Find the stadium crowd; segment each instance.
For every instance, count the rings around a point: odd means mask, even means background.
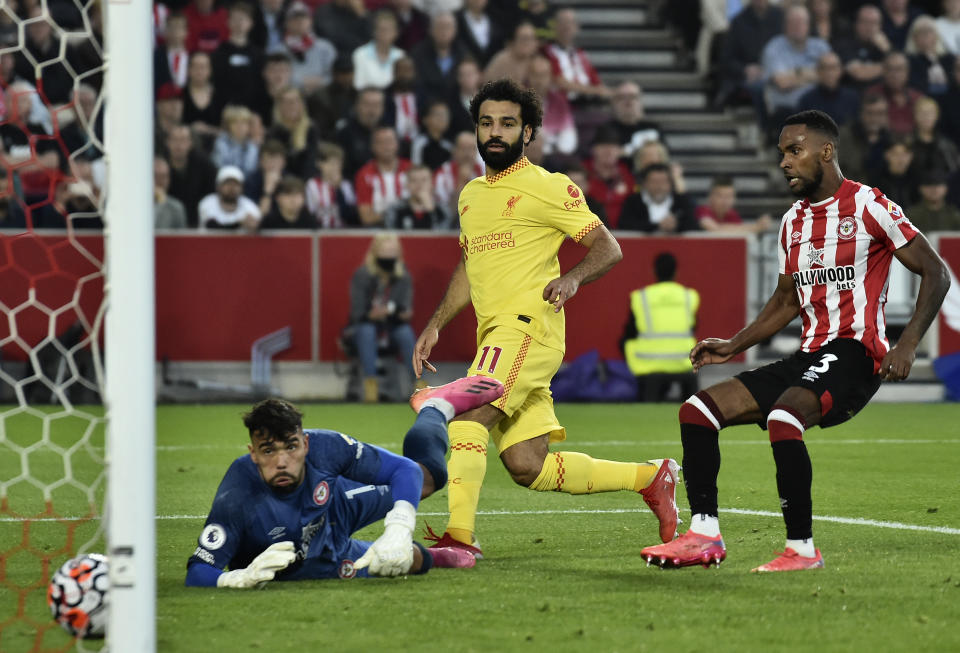
[[[737,210],[733,180],[719,174],[701,207],[687,191],[682,169],[666,148],[659,125],[645,115],[642,88],[630,80],[613,87],[604,84],[586,52],[575,45],[579,28],[576,10],[540,0],[166,0],[154,2],[155,222],[158,229],[231,230],[368,228],[456,230],[456,201],[463,184],[484,172],[467,106],[482,82],[509,76],[537,90],[544,103],[544,128],[525,153],[532,162],[569,174],[584,190],[589,205],[611,229],[657,234],[704,230],[759,232],[773,227],[769,215],[746,221]],[[840,151],[845,175],[884,189],[922,230],[960,228],[960,0],[881,0],[879,5],[855,1],[681,0],[648,3],[680,36],[683,48],[712,85],[714,106],[753,105],[759,122],[772,137],[787,114],[812,107],[829,112],[842,127]],[[101,227],[97,209],[102,185],[101,16],[97,2],[82,10],[73,0],[10,0],[0,15],[0,45],[17,46],[20,25],[26,38],[20,49],[0,54],[2,185],[0,228],[63,227],[72,213],[74,227]]]

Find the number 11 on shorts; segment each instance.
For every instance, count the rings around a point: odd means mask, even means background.
[[[502,348],[498,347],[484,346],[482,349],[482,353],[477,368],[478,370],[483,371],[484,365],[488,354],[492,351],[492,357],[487,372],[493,374],[494,372],[500,356],[502,352]]]

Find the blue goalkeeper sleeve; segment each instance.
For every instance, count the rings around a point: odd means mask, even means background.
[[[404,500],[417,507],[419,503],[423,481],[423,474],[418,464],[408,458],[394,454],[382,448],[378,448],[381,464],[373,483],[380,485],[389,485],[394,501]]]
[[[213,587],[217,587],[217,580],[223,571],[211,565],[201,562],[195,562],[188,566],[188,570],[185,581],[185,586]]]

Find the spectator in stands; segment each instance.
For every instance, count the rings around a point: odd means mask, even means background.
[[[211,54],[229,37],[228,18],[228,10],[224,7],[215,7],[215,0],[194,0],[183,10],[188,22],[188,34],[186,44],[187,49],[191,52],[199,50]]]
[[[25,80],[34,80],[39,79],[36,66],[42,66],[42,85],[44,96],[49,103],[55,105],[69,102],[74,79],[61,60],[60,48],[61,44],[59,36],[55,35],[50,22],[44,19],[44,6],[37,4],[29,9],[28,16],[32,20],[25,25],[26,38],[23,49],[16,52],[15,63],[17,74]]]
[[[267,137],[281,141],[287,148],[287,171],[301,177],[309,177],[313,171],[313,154],[319,138],[316,130],[306,111],[304,100],[299,89],[289,87],[280,93],[274,111],[272,124]]]
[[[538,48],[538,43],[533,23],[524,21],[517,24],[506,46],[491,59],[484,72],[483,77],[484,81],[488,81],[503,78],[513,79],[522,85],[526,85],[529,74],[529,66]]]
[[[408,196],[404,174],[410,167],[410,160],[398,158],[398,143],[396,135],[392,127],[382,126],[376,128],[373,132],[371,140],[372,159],[358,170],[355,179],[358,213],[361,225],[368,227],[382,224],[387,208]]]
[[[312,22],[309,8],[301,0],[295,0],[287,9],[284,21],[284,29],[283,44],[292,61],[292,84],[307,95],[330,83],[333,62],[338,54],[331,42],[312,33]]]
[[[287,149],[282,142],[269,138],[260,149],[257,169],[245,177],[243,194],[256,202],[261,214],[265,215],[271,211],[275,192],[286,168]]]
[[[813,87],[816,81],[816,63],[822,55],[830,51],[830,47],[825,41],[809,35],[809,12],[803,5],[793,5],[786,9],[784,24],[784,33],[771,39],[764,48],[762,56],[764,75],[767,81],[765,96],[769,119],[768,125],[772,125],[779,129],[781,118],[795,111],[801,96]]]
[[[451,216],[456,216],[460,191],[470,180],[485,175],[485,168],[477,148],[476,135],[474,131],[463,131],[455,135],[451,159],[445,163],[435,172],[433,182],[434,192],[437,202],[446,209]]]
[[[946,49],[952,55],[960,57],[960,0],[943,0],[942,4],[943,14],[936,19],[936,25],[940,38]]]
[[[373,132],[382,122],[384,114],[384,95],[381,90],[373,88],[361,89],[358,94],[352,114],[337,132],[337,140],[345,153],[344,175],[351,179],[360,167],[369,161],[372,155],[370,147]]]
[[[884,153],[891,137],[888,126],[888,118],[887,101],[882,95],[866,94],[862,101],[858,119],[840,128],[838,150],[844,152],[844,173],[851,179],[866,179],[882,166]]]
[[[744,99],[758,107],[762,107],[762,93],[764,85],[763,68],[761,64],[761,56],[766,43],[783,30],[783,11],[768,0],[749,0],[749,4],[733,18],[725,40],[721,69],[721,81],[715,100],[716,105],[723,106],[733,103],[741,103]]]
[[[518,2],[521,20],[529,21],[534,26],[537,39],[544,43],[551,41],[555,38],[555,9],[551,7],[547,0],[522,0]]]
[[[882,28],[882,14],[876,6],[868,4],[861,6],[857,12],[852,35],[837,45],[837,52],[843,63],[847,81],[857,89],[861,90],[880,81],[883,73],[883,59],[892,48]]]
[[[913,165],[922,180],[929,171],[936,170],[941,170],[949,174],[960,168],[960,154],[956,145],[948,138],[942,135],[937,127],[940,114],[940,108],[936,101],[928,97],[921,97],[915,104],[914,111],[916,127],[913,136]]]
[[[393,82],[385,91],[385,108],[383,122],[394,127],[398,137],[403,155],[408,156],[414,141],[420,133],[421,104],[415,91],[416,85],[416,71],[414,62],[408,55],[396,60],[394,67],[394,77]]]
[[[960,146],[960,57],[957,57],[953,64],[950,88],[939,100],[941,107],[941,128],[944,134],[952,139],[954,143]]]
[[[317,223],[305,207],[304,181],[298,177],[291,175],[287,175],[282,178],[276,190],[273,209],[263,218],[259,225],[259,230],[302,229],[317,229]]]
[[[263,81],[263,92],[259,97],[258,105],[255,110],[264,125],[268,126],[272,125],[273,117],[279,95],[293,84],[293,65],[289,55],[286,51],[278,51],[266,56],[262,75]]]
[[[660,140],[660,133],[658,123],[645,119],[642,90],[635,82],[623,82],[616,87],[612,95],[613,118],[608,124],[608,128],[614,130],[622,147],[622,157],[626,159],[632,158],[638,149],[647,142]]]
[[[746,222],[735,208],[736,200],[736,194],[733,179],[725,175],[720,175],[713,178],[706,203],[696,207],[694,214],[701,230],[713,232],[736,233],[761,233],[770,229],[774,226],[769,214],[762,214],[756,221]]]
[[[187,82],[183,91],[183,105],[182,122],[190,126],[195,135],[205,142],[211,142],[219,132],[224,105],[212,82],[212,66],[209,53],[198,51],[190,55]]]
[[[832,46],[848,36],[849,26],[847,19],[838,12],[834,0],[808,0],[811,18],[811,35],[820,38]]]
[[[201,230],[219,229],[238,230],[251,234],[256,232],[262,215],[256,204],[242,194],[244,176],[241,170],[234,166],[226,166],[218,170],[216,181],[216,190],[202,199],[198,208]]]
[[[639,190],[627,197],[623,204],[618,227],[622,230],[632,230],[658,234],[673,234],[697,230],[698,226],[692,203],[685,194],[677,194],[673,187],[670,166],[660,163],[656,163],[648,166],[640,172]]]
[[[345,122],[356,102],[358,93],[353,84],[353,65],[351,56],[340,54],[334,62],[333,69],[333,77],[330,85],[309,96],[307,100],[309,113],[321,134],[330,134],[336,130],[339,122]]]
[[[187,225],[186,211],[182,203],[177,199],[168,194],[170,182],[170,166],[162,156],[155,156],[153,166],[154,190],[154,220],[155,228],[159,230],[176,229],[185,229]]]
[[[228,17],[229,36],[216,50],[212,57],[215,87],[221,92],[225,104],[239,104],[255,110],[258,106],[263,94],[261,79],[264,63],[263,51],[249,42],[249,34],[253,24],[253,6],[242,0],[230,5]]]
[[[687,190],[687,185],[682,164],[671,158],[666,147],[661,141],[654,140],[645,142],[636,152],[632,160],[632,170],[636,176],[648,166],[653,163],[661,163],[669,165],[674,192],[678,194],[685,194]]]
[[[453,146],[445,137],[450,121],[449,110],[445,101],[441,99],[434,99],[427,104],[423,116],[423,130],[413,141],[411,149],[411,162],[416,165],[426,165],[431,171],[435,171],[442,165],[450,159]]]
[[[448,104],[451,114],[451,133],[455,134],[464,131],[471,131],[475,129],[469,109],[470,102],[479,90],[482,76],[478,62],[471,58],[465,58],[458,65],[456,69],[456,87],[448,96]]]
[[[585,191],[589,187],[588,174],[586,168],[578,161],[573,161],[569,163],[564,171],[570,179],[580,190],[583,195],[589,209],[600,219],[603,224],[609,228],[608,219],[604,205]]]
[[[584,51],[576,46],[575,41],[580,28],[575,11],[571,8],[562,8],[555,13],[555,40],[543,49],[551,61],[557,86],[568,93],[568,97],[574,101],[584,98],[608,98],[612,92],[601,80],[595,68]]]
[[[355,271],[350,284],[351,309],[350,314],[350,326],[345,335],[352,338],[359,359],[364,380],[364,402],[376,402],[379,397],[379,382],[377,372],[378,344],[382,339],[388,342],[411,375],[413,370],[405,363],[412,360],[415,336],[409,322],[412,317],[413,295],[412,281],[404,265],[401,243],[395,234],[381,233],[374,237],[366,255],[364,264]]]
[[[351,53],[371,39],[371,27],[368,21],[366,9],[362,0],[333,0],[317,7],[314,18],[314,32],[332,42],[339,53]]]
[[[906,53],[909,57],[909,85],[925,95],[934,96],[943,95],[947,90],[954,57],[948,53],[940,39],[936,24],[932,18],[924,15],[917,18],[910,28]]]
[[[907,213],[912,224],[925,233],[930,233],[936,231],[955,231],[960,230],[960,208],[947,202],[948,178],[947,174],[941,170],[934,170],[926,173],[919,181],[920,201],[910,207]]]
[[[166,139],[167,158],[170,165],[170,181],[169,194],[181,201],[187,212],[188,225],[194,228],[198,226],[198,205],[203,197],[214,191],[217,171],[205,154],[193,145],[190,128],[184,125],[173,127]]]
[[[601,128],[597,133],[591,148],[592,156],[587,165],[589,183],[586,189],[588,195],[593,197],[604,206],[608,221],[607,226],[612,229],[618,229],[622,203],[633,192],[634,180],[629,169],[620,159],[621,148],[618,133],[606,128]]]
[[[694,336],[700,302],[700,295],[695,289],[683,286],[675,281],[677,262],[675,256],[668,252],[661,252],[654,260],[654,271],[657,281],[630,293],[630,312],[621,341],[625,361],[637,380],[639,402],[661,402],[667,400],[675,383],[679,385],[678,398],[690,397],[698,391],[698,381],[688,354],[697,342]]]
[[[317,147],[316,168],[320,173],[306,183],[306,198],[307,208],[320,228],[339,228],[360,226],[356,205],[356,198],[352,184],[343,177],[344,152],[342,148],[335,144],[327,142],[320,142]]]
[[[694,48],[694,54],[697,72],[704,77],[712,73],[711,66],[712,56],[729,29],[729,20],[727,0],[702,0],[699,4],[700,29]]]
[[[254,114],[247,108],[243,106],[228,106],[223,111],[222,128],[214,143],[211,159],[214,165],[220,168],[230,165],[239,167],[246,177],[257,169],[259,161],[259,145],[251,138],[251,122],[254,118]]]
[[[251,35],[251,40],[261,46],[267,55],[282,51],[284,47],[284,6],[288,0],[260,0],[259,8],[262,19],[262,25],[256,25]]]
[[[164,42],[156,47],[154,54],[154,88],[159,89],[164,83],[172,83],[181,89],[186,85],[188,76],[189,52],[186,47],[187,29],[187,19],[182,13],[174,13],[168,16],[164,32]]]
[[[859,110],[859,95],[853,89],[843,86],[840,82],[843,75],[843,68],[839,57],[834,52],[826,52],[818,58],[816,70],[817,85],[802,95],[797,106],[798,110],[804,110],[815,109],[823,111],[832,117],[837,124],[841,126],[855,119]]]
[[[453,13],[442,11],[433,15],[430,26],[429,37],[413,48],[411,55],[417,69],[418,91],[422,98],[447,98],[457,85],[456,73],[458,64],[465,56],[461,46],[456,40],[457,26]]]
[[[866,93],[881,95],[887,100],[888,125],[891,132],[895,134],[910,134],[914,129],[914,104],[921,95],[918,91],[908,86],[909,68],[908,59],[902,52],[892,51],[884,57],[883,70],[883,81],[867,89]]]
[[[888,145],[884,154],[884,165],[868,179],[868,184],[876,188],[882,188],[885,195],[902,207],[911,205],[917,201],[917,188],[918,176],[913,166],[913,144],[910,135],[900,135],[893,138]]]
[[[450,228],[450,215],[444,206],[436,202],[433,189],[432,172],[426,165],[414,165],[405,172],[409,196],[392,205],[386,212],[384,220],[384,227],[391,230],[446,230]]]
[[[399,34],[397,40],[397,46],[408,52],[418,43],[424,40],[427,35],[430,20],[427,14],[417,7],[413,6],[412,0],[392,0],[391,5],[392,10],[397,19]]]
[[[354,81],[355,88],[362,89],[370,87],[384,89],[393,82],[394,63],[406,54],[394,44],[398,35],[397,19],[394,14],[387,10],[380,10],[373,16],[373,39],[353,51]]]
[[[462,9],[456,13],[458,41],[464,51],[482,66],[486,65],[489,61],[503,46],[503,34],[501,25],[492,20],[487,11],[488,0],[465,0]]]
[[[544,156],[571,155],[577,151],[578,135],[572,110],[566,92],[556,86],[550,59],[542,55],[537,55],[531,63],[529,75],[529,86],[540,96],[543,110],[542,127],[536,136],[543,141]]]
[[[173,127],[183,123],[184,104],[181,89],[171,82],[169,82],[158,88],[155,99],[155,113],[156,119],[155,128],[158,138],[158,142],[163,142]]]
[[[883,17],[883,30],[891,44],[892,48],[898,51],[903,51],[906,47],[909,30],[913,22],[922,12],[917,8],[910,6],[909,0],[882,0],[881,6]]]

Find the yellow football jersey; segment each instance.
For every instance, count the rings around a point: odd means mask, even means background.
[[[466,272],[470,285],[471,298],[478,322],[478,344],[489,328],[502,325],[520,329],[543,344],[564,351],[564,315],[542,298],[543,287],[561,274],[557,253],[564,239],[569,236],[578,241],[602,222],[587,207],[584,193],[566,175],[549,172],[522,157],[509,168],[493,177],[478,177],[465,186],[459,197],[460,245],[464,252]]]

